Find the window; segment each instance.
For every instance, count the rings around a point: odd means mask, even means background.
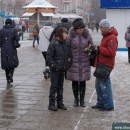
[[[63,6],[64,12],[69,12],[69,4],[64,4]]]

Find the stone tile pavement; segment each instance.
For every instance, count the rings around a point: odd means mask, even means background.
[[[6,88],[6,82],[4,70],[0,69],[0,130],[112,130],[112,122],[125,122],[130,123],[130,78],[129,80],[130,74],[130,64],[127,64],[127,52],[117,52],[115,69],[111,72],[111,77],[113,89],[113,93],[115,106],[115,110],[108,112],[102,112],[98,110],[92,110],[90,106],[96,104],[96,97],[94,85],[95,79],[92,75],[91,80],[86,83],[87,87],[85,100],[87,105],[86,108],[77,107],[77,108],[73,107],[73,96],[71,88],[71,82],[66,80],[64,84],[64,104],[68,107],[67,111],[61,110],[56,111],[58,112],[53,112],[48,110],[48,97],[50,84],[50,80],[45,80],[42,73],[44,68],[44,60],[41,53],[36,48],[32,48],[32,41],[27,41],[26,39],[23,41],[21,41],[22,47],[18,49],[18,52],[20,64],[18,68],[15,70],[14,77],[14,83],[12,88]],[[91,34],[97,45],[100,38],[100,34],[96,34],[95,32]],[[94,70],[92,67],[92,74]]]

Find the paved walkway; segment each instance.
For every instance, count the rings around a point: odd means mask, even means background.
[[[6,88],[6,82],[5,75],[4,71],[0,69],[0,130],[111,130],[113,122],[130,122],[130,95],[129,97],[130,91],[130,66],[127,62],[127,52],[118,52],[116,58],[116,63],[115,68],[112,72],[111,76],[113,89],[113,93],[115,106],[115,110],[110,112],[103,112],[96,110],[91,109],[91,105],[94,105],[96,102],[96,97],[94,85],[95,79],[92,75],[91,80],[87,82],[86,96],[85,99],[87,105],[86,108],[77,107],[77,108],[73,107],[73,96],[71,88],[71,82],[66,80],[64,84],[64,104],[68,107],[67,111],[61,110],[56,111],[58,112],[53,112],[48,110],[48,97],[50,84],[50,80],[45,80],[42,73],[44,66],[44,60],[41,53],[36,48],[32,48],[32,41],[27,41],[26,39],[23,41],[21,41],[22,47],[18,51],[19,58],[20,64],[16,70],[14,74],[14,84],[12,88]],[[100,33],[93,32],[92,36],[97,45],[100,39]],[[92,74],[94,69],[92,68]]]

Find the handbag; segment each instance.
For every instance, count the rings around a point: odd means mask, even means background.
[[[95,61],[97,54],[98,56],[98,52],[95,47],[96,46],[93,46],[86,48],[86,52],[89,58],[90,66],[94,66]]]
[[[12,40],[13,47],[15,48],[19,48],[21,46],[19,42],[15,37],[15,35]]]
[[[13,47],[18,48],[21,46],[19,42],[15,40],[13,40]]]
[[[90,66],[94,66],[95,61],[97,54],[98,56],[98,51],[96,50],[94,46],[93,47],[92,45],[91,50],[89,54],[89,56]]]
[[[112,70],[112,68],[108,66],[103,63],[100,63],[99,60],[99,53],[98,56],[98,61],[96,62],[98,62],[95,70],[93,74],[93,76],[94,76],[99,79],[104,81],[105,80],[109,77]]]

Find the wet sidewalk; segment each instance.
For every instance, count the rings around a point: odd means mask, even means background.
[[[64,103],[67,107],[67,111],[61,110],[56,111],[58,112],[48,111],[48,97],[49,93],[50,81],[49,80],[45,80],[43,76],[44,60],[42,55],[37,49],[32,47],[32,41],[27,41],[26,39],[23,41],[21,41],[22,47],[18,49],[18,52],[20,64],[18,68],[15,70],[14,77],[14,83],[12,88],[7,88],[6,86],[5,71],[0,69],[0,130],[112,130],[112,122],[126,122],[130,123],[130,95],[129,97],[130,91],[130,64],[127,64],[127,52],[118,52],[116,58],[116,62],[115,69],[111,72],[111,77],[113,89],[113,93],[115,106],[115,110],[113,111],[107,112],[96,110],[91,109],[91,105],[95,105],[96,101],[96,95],[94,86],[95,78],[92,76],[91,80],[86,83],[86,95],[85,99],[86,103],[86,108],[77,107],[73,107],[73,96],[71,86],[71,82],[66,80],[64,84]],[[93,35],[94,41],[98,44],[101,35],[95,32],[91,34]],[[92,74],[94,69],[92,68]]]

